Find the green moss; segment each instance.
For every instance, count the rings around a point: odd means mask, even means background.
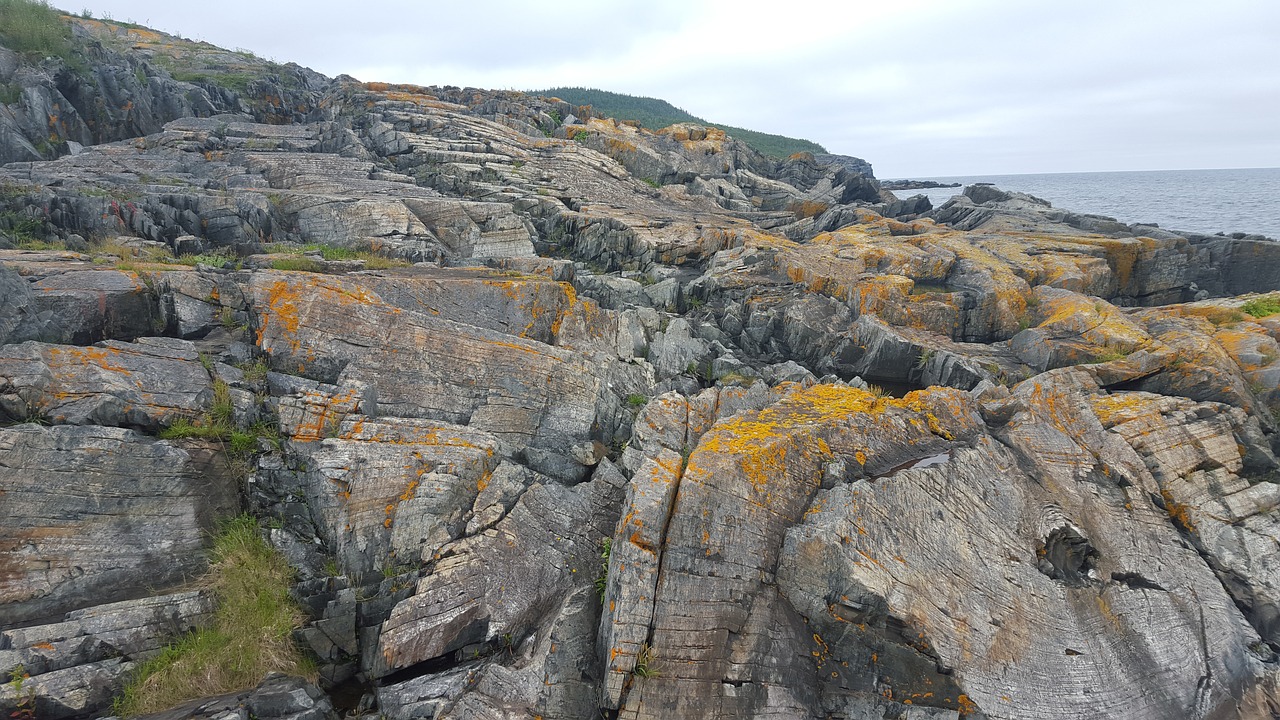
[[[22,91],[22,87],[15,83],[2,83],[0,86],[0,104],[8,105],[17,103],[21,99]]]
[[[314,665],[302,656],[292,641],[292,632],[303,624],[303,614],[288,595],[294,572],[285,560],[264,541],[255,519],[245,514],[225,522],[215,538],[211,555],[212,565],[206,581],[215,594],[218,605],[212,625],[184,637],[141,666],[115,702],[114,713],[126,717],[161,711],[191,699],[248,689],[258,684],[267,673],[277,671],[314,678]]]

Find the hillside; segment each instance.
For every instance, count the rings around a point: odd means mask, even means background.
[[[695,720],[706,718],[1013,720],[1064,718],[1271,720],[1280,713],[1280,566],[1280,242],[1179,232],[1059,209],[1030,196],[975,184],[942,206],[886,193],[861,159],[825,154],[768,159],[718,129],[684,125],[653,131],[595,115],[570,122],[571,103],[521,92],[355,82],[119,23],[52,14],[22,0],[0,0],[35,19],[0,35],[0,454],[0,681],[0,716],[14,720],[90,719]]]
[[[675,123],[688,122],[718,127],[733,137],[744,142],[762,154],[777,158],[782,158],[797,152],[826,153],[825,147],[811,141],[755,131],[708,121],[695,116],[660,99],[634,96],[594,89],[575,87],[558,87],[545,90],[529,91],[533,94],[559,98],[573,105],[591,105],[598,114],[619,119],[639,122],[643,127],[656,130]]]

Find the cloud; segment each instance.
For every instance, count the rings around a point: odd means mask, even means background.
[[[660,97],[712,121],[808,138],[839,152],[868,158],[882,177],[1190,167],[1280,166],[1273,121],[1280,110],[1280,67],[1270,55],[1280,39],[1280,2],[1170,0],[1159,4],[1082,0],[1067,4],[988,0],[794,1],[755,13],[736,1],[676,2],[665,0],[556,6],[482,0],[467,3],[367,2],[360,5],[322,1],[179,3],[144,0],[90,2],[85,7],[185,35],[359,79],[517,89],[578,85]]]

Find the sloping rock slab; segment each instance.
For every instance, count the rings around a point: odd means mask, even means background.
[[[37,416],[58,424],[124,426],[154,431],[180,417],[193,418],[208,408],[212,398],[212,382],[190,342],[160,338],[142,338],[137,344],[110,341],[86,348],[30,342],[0,347],[0,419],[19,422]]]
[[[54,617],[75,609],[132,597],[194,577],[206,564],[204,547],[218,519],[238,510],[237,484],[228,474],[222,454],[196,443],[184,448],[124,429],[96,427],[20,425],[0,430],[0,500],[6,520],[0,528],[0,627]]]

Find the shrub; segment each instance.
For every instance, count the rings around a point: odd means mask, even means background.
[[[191,699],[239,691],[256,686],[270,672],[278,671],[315,679],[314,665],[300,654],[292,641],[292,631],[302,625],[304,616],[288,595],[294,572],[285,560],[262,539],[256,519],[243,515],[226,521],[214,540],[207,582],[219,603],[211,626],[194,632],[163,650],[160,654],[143,664],[115,702],[114,713],[126,717],[165,710]]]
[[[1251,300],[1243,304],[1241,308],[1244,312],[1256,318],[1262,318],[1277,314],[1280,314],[1280,295],[1273,294]]]
[[[637,408],[644,406],[648,402],[648,398],[644,395],[640,394],[630,394],[627,398],[627,403],[630,407]]]

